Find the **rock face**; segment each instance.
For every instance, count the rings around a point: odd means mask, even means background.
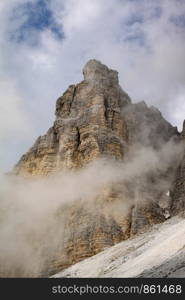
[[[45,135],[38,138],[33,146],[20,160],[13,170],[16,175],[30,177],[46,176],[65,169],[76,170],[101,157],[111,158],[122,161],[129,156],[130,148],[143,146],[158,149],[173,137],[178,138],[177,130],[164,119],[159,111],[153,107],[149,107],[143,102],[132,104],[129,96],[123,91],[118,82],[118,73],[95,60],[89,60],[83,70],[84,80],[76,85],[71,85],[63,95],[57,100],[54,124]],[[65,210],[66,220],[63,241],[63,248],[59,249],[49,267],[49,272],[53,273],[101,251],[105,248],[113,245],[144,229],[148,225],[165,220],[165,215],[158,201],[164,196],[165,188],[159,189],[157,194],[155,189],[147,189],[147,185],[155,186],[156,182],[155,174],[147,174],[145,185],[139,188],[139,197],[143,199],[142,204],[132,203],[128,207],[128,198],[133,199],[133,195],[140,184],[118,182],[117,185],[104,187],[98,197],[93,202],[93,213],[89,207],[79,203],[70,206]],[[121,200],[122,206],[125,210],[114,212],[105,210],[109,203],[114,203]],[[166,177],[166,170],[159,176]]]
[[[169,141],[172,136],[176,137],[178,140],[178,135],[177,128],[170,125],[162,116],[162,115],[158,109],[152,106],[149,109],[144,101],[137,103],[133,103],[123,108],[123,112],[127,126],[128,130],[129,140],[130,145],[136,144],[141,145],[146,147],[151,146],[155,149],[159,149],[164,143]]]
[[[183,124],[183,129],[180,135],[181,140],[183,144],[184,152],[184,153],[181,160],[177,170],[175,179],[174,184],[171,190],[171,195],[172,199],[171,210],[173,215],[184,213],[185,209],[185,120]]]
[[[58,170],[79,168],[101,155],[109,155],[117,158],[122,159],[126,150],[127,132],[125,121],[121,114],[121,108],[131,102],[130,98],[121,88],[118,83],[118,72],[109,69],[96,60],[90,60],[85,66],[83,70],[84,77],[84,81],[76,85],[71,85],[63,95],[57,100],[56,107],[56,119],[53,126],[48,131],[46,135],[39,137],[32,148],[21,159],[15,169],[15,174],[20,174],[36,176],[40,176],[47,175]]]

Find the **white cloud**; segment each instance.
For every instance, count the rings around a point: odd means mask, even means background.
[[[24,111],[24,109],[22,106],[22,101],[20,97],[18,96],[15,88],[12,83],[4,81],[5,82],[0,82],[0,96],[1,100],[0,104],[1,118],[0,124],[4,126],[0,126],[0,140],[4,138],[11,137],[15,134],[18,135],[26,134],[29,132],[30,126],[30,121],[28,115],[28,113]]]
[[[29,112],[34,129],[34,134],[30,136],[30,145],[33,141],[31,137],[43,134],[52,123],[56,98],[62,94],[69,84],[77,82],[82,79],[81,69],[87,60],[91,58],[96,58],[111,67],[118,70],[120,75],[120,83],[135,101],[143,99],[148,103],[157,106],[168,120],[180,128],[185,115],[183,108],[185,93],[184,85],[185,79],[184,63],[185,59],[185,24],[178,23],[180,16],[185,15],[185,2],[180,0],[149,1],[143,0],[139,1],[101,0],[81,0],[77,1],[71,0],[54,0],[46,2],[52,11],[58,27],[64,35],[64,39],[59,39],[49,27],[37,32],[38,38],[38,43],[34,45],[29,40],[34,37],[30,28],[25,33],[26,39],[22,42],[10,39],[10,34],[15,34],[19,27],[26,19],[25,10],[18,9],[19,17],[11,20],[12,9],[21,3],[25,4],[28,0],[6,0],[0,7],[0,43],[1,47],[0,62],[1,69],[0,76],[16,83],[16,89],[24,106],[25,112]],[[14,117],[25,122],[24,118],[18,117]],[[24,150],[19,146],[19,153]],[[7,151],[11,151],[7,143]],[[39,1],[31,0],[34,4]]]
[[[23,100],[18,94],[14,85],[13,82],[7,81],[0,81],[0,110],[1,114],[0,123],[0,142],[1,146],[0,153],[0,170],[10,167],[14,163],[14,155],[18,160],[18,153],[20,156],[20,150],[15,148],[20,144],[24,147],[25,141],[28,147],[30,137],[34,138],[33,137],[31,118],[28,111],[25,110]],[[11,157],[13,157],[13,161]]]

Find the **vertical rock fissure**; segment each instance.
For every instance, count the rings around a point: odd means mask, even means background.
[[[104,99],[104,116],[106,121],[108,121],[108,101],[106,97]]]
[[[71,100],[69,107],[69,115],[71,112],[72,104],[73,104],[75,97],[77,88],[76,87],[75,85],[74,88]]]
[[[131,208],[129,221],[128,232],[128,237],[131,237],[132,233],[132,227],[133,215],[135,207],[135,206],[134,204]]]
[[[112,110],[112,116],[111,125],[111,129],[114,130],[114,122],[115,112],[116,111]]]
[[[59,139],[57,131],[54,129],[52,130],[54,130],[53,133],[53,139],[55,151],[55,153],[57,153],[59,149]]]
[[[78,149],[81,143],[81,140],[79,128],[78,127],[76,128],[77,134],[77,149]]]

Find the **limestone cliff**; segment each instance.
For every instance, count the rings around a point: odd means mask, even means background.
[[[121,114],[121,109],[131,101],[129,97],[121,88],[118,83],[118,72],[109,69],[96,60],[90,60],[85,66],[83,71],[84,77],[84,81],[76,85],[71,85],[63,95],[57,100],[56,107],[56,119],[53,125],[44,136],[38,138],[34,145],[21,159],[15,169],[16,174],[20,174],[36,176],[42,176],[58,170],[79,168],[101,155],[108,155],[122,159],[126,150],[127,136],[127,131],[125,121]]]
[[[45,135],[38,138],[33,146],[20,160],[13,170],[16,175],[30,177],[45,176],[68,169],[73,170],[81,168],[100,157],[112,158],[121,161],[129,157],[130,149],[143,146],[157,149],[174,137],[178,139],[177,129],[173,127],[164,119],[159,111],[153,107],[149,107],[143,102],[132,104],[129,96],[121,88],[118,81],[118,73],[96,60],[89,60],[83,70],[84,80],[76,85],[71,85],[63,95],[57,100],[54,124]],[[155,187],[157,181],[154,173],[148,174],[141,183],[141,177],[134,182],[118,182],[117,185],[102,187],[102,191],[93,203],[93,209],[79,202],[69,206],[60,212],[66,215],[66,221],[62,245],[53,259],[49,261],[49,273],[60,270],[85,258],[93,255],[101,251],[105,248],[113,245],[144,229],[148,225],[165,220],[165,215],[158,201],[164,198],[165,188],[159,188],[157,193]],[[121,201],[123,209],[115,211],[106,210],[110,203],[114,203]],[[128,199],[133,199],[136,189],[142,202],[128,204]],[[157,176],[163,178],[167,176],[166,170]]]

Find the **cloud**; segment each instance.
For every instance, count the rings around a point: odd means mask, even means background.
[[[24,107],[23,102],[16,89],[13,82],[7,81],[0,81],[0,100],[1,98],[0,107],[1,114],[0,123],[0,142],[1,146],[0,157],[0,170],[7,168],[6,157],[13,165],[14,161],[7,152],[7,147],[10,147],[9,151],[12,153],[16,152],[16,148],[17,144],[15,138],[24,144],[25,140],[29,141],[28,137],[32,136],[31,118],[29,114]],[[21,155],[18,150],[15,155]]]
[[[7,1],[0,3],[0,43],[1,47],[0,62],[1,69],[0,74],[2,80],[8,80],[10,85],[12,81],[15,83],[17,92],[25,109],[25,113],[29,111],[30,121],[33,126],[33,134],[27,144],[32,145],[33,137],[44,133],[52,123],[56,98],[64,92],[68,85],[82,80],[82,67],[89,58],[97,58],[110,67],[119,70],[120,83],[135,101],[144,100],[149,104],[157,106],[166,118],[180,129],[184,116],[183,106],[185,95],[185,72],[183,67],[185,59],[185,43],[184,36],[185,28],[183,20],[185,13],[185,2],[180,0],[149,1],[143,0],[139,1],[101,0],[81,0],[77,1],[71,0],[33,1],[21,0]],[[38,5],[45,16],[50,16],[46,19],[42,16],[42,22],[38,24],[37,9]],[[30,22],[31,14],[35,15],[35,22]],[[18,152],[25,151],[20,142]],[[6,147],[7,153],[11,151],[7,143]],[[28,2],[32,9],[28,11]],[[5,121],[1,126],[6,128]],[[17,39],[22,34],[24,38]],[[0,100],[3,104],[3,96]],[[25,118],[19,117],[25,122]],[[20,139],[15,135],[14,139]],[[9,160],[8,155],[4,159]]]
[[[148,204],[153,203],[160,206],[159,202],[170,188],[173,180],[179,158],[182,154],[182,145],[175,142],[172,138],[166,143],[161,143],[160,149],[156,150],[151,146],[134,145],[129,156],[122,162],[103,158],[90,163],[89,165],[82,169],[74,171],[67,171],[43,178],[30,180],[12,176],[0,176],[0,266],[1,264],[0,276],[11,277],[29,277],[46,275],[49,270],[51,272],[52,261],[58,261],[62,259],[61,254],[64,253],[63,247],[68,239],[73,235],[75,230],[72,225],[68,226],[68,221],[73,219],[71,208],[75,208],[76,212],[84,210],[88,217],[96,214],[98,220],[98,213],[106,217],[117,217],[130,216],[130,211],[131,207],[139,205],[144,202]],[[80,225],[83,219],[79,212],[78,219]],[[89,229],[89,224],[84,224],[83,230]],[[114,201],[105,201],[113,195]],[[170,167],[171,170],[167,177],[166,172]],[[81,228],[77,222],[77,231]]]
[[[0,96],[3,101],[1,101],[0,106],[1,114],[2,112],[1,118],[1,122],[2,122],[4,126],[0,126],[0,139],[7,138],[12,136],[15,132],[19,132],[20,128],[21,130],[20,134],[25,134],[27,130],[24,126],[26,122],[27,121],[29,127],[28,120],[26,120],[25,121],[25,115],[22,108],[21,107],[21,100],[18,96],[15,89],[10,82],[3,81],[5,82],[0,82]]]

